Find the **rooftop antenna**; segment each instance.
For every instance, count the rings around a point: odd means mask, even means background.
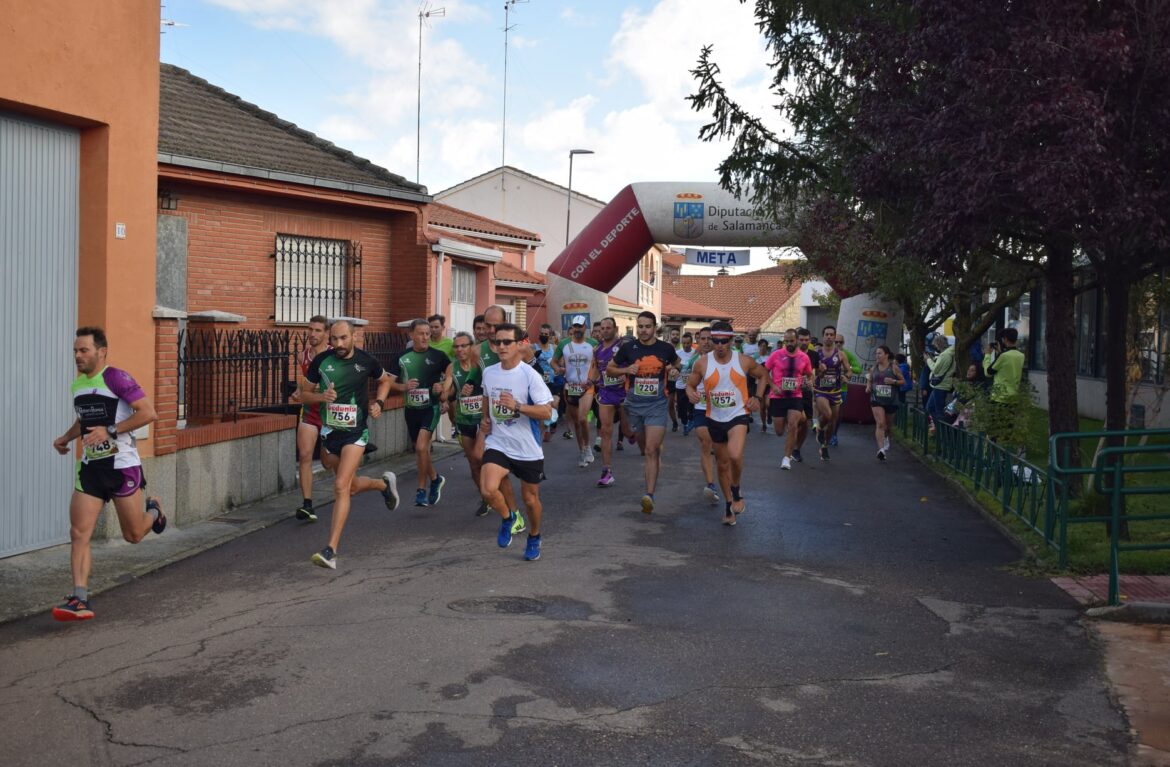
[[[518,3],[526,3],[530,0],[505,0],[504,55],[503,100],[502,135],[501,158],[501,166],[505,166],[506,148],[506,123],[507,101],[508,36],[509,31],[515,26],[509,24],[509,16],[511,8]]]
[[[420,8],[418,15],[419,25],[418,66],[418,92],[416,112],[416,183],[420,183],[421,149],[421,85],[422,63],[422,36],[424,23],[432,18],[443,17],[447,14],[444,7],[431,9],[428,3],[424,3]]]
[[[166,30],[165,27],[188,27],[188,24],[165,18],[160,18],[160,34],[165,34]],[[166,7],[165,4],[160,4],[160,12]]]

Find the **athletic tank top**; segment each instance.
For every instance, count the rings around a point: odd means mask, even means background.
[[[562,357],[565,367],[565,377],[566,385],[579,385],[588,383],[588,375],[594,352],[594,348],[591,344],[584,342],[579,344],[569,340],[562,350]]]
[[[822,355],[820,362],[825,365],[826,370],[818,375],[814,386],[815,390],[827,393],[839,392],[841,388],[842,363],[840,350],[835,349],[831,355],[827,356]]]
[[[745,405],[749,398],[747,378],[740,361],[740,354],[735,352],[727,363],[716,362],[715,353],[711,351],[707,358],[704,386],[708,403],[707,418],[722,422],[727,422],[746,413]]]
[[[606,368],[621,345],[621,340],[616,340],[611,346],[606,347],[603,342],[593,351],[601,381],[602,388],[615,392],[625,392],[627,384],[627,375],[610,376],[606,372]]]

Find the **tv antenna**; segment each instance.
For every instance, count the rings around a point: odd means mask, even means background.
[[[418,92],[416,112],[416,183],[420,183],[421,149],[421,85],[422,63],[422,42],[423,26],[432,18],[445,17],[446,13],[445,7],[431,8],[429,3],[424,3],[420,8],[418,15],[419,25],[418,64]]]
[[[530,0],[505,0],[504,54],[503,97],[502,132],[501,161],[501,166],[505,166],[506,148],[506,124],[507,102],[507,80],[508,58],[508,34],[515,25],[510,25],[509,21],[511,8],[518,3],[526,3]]]
[[[166,30],[165,27],[188,27],[188,24],[165,18],[160,18],[160,34],[165,34]],[[164,8],[165,10],[165,4],[160,4],[160,14]]]

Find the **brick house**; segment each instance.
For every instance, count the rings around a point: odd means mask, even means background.
[[[791,280],[784,274],[767,269],[740,275],[674,275],[666,277],[663,282],[664,293],[707,307],[722,307],[722,313],[730,313],[733,327],[738,333],[759,327],[764,334],[781,334],[786,328],[799,326],[801,318],[801,281]]]

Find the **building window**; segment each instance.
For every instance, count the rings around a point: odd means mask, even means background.
[[[304,323],[317,314],[332,318],[343,316],[361,316],[361,243],[284,234],[277,234],[275,244],[275,305],[274,320],[278,323]]]

